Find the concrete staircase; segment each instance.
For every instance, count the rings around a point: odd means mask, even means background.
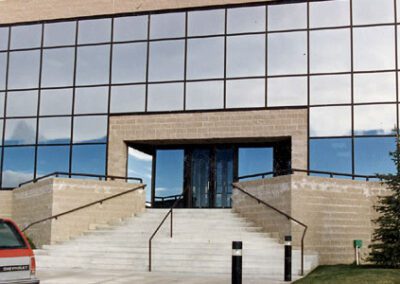
[[[243,240],[243,278],[261,278],[277,280],[283,280],[284,248],[275,238],[233,212],[229,209],[175,209],[174,214],[174,238],[169,238],[169,220],[167,220],[153,241],[153,271],[159,272],[200,274],[209,275],[225,274],[229,275],[231,271],[231,246],[233,240]],[[36,250],[38,269],[86,269],[148,271],[148,240],[166,213],[166,209],[148,209],[145,213],[139,215],[112,226],[102,225],[73,240],[57,245],[45,246],[40,250]],[[305,270],[309,271],[318,265],[318,257],[314,255],[305,255]],[[293,271],[294,279],[300,272],[300,251],[293,250]]]

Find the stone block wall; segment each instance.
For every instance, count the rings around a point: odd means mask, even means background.
[[[216,5],[234,4],[256,2],[265,2],[265,0],[84,0],[28,0],[4,0],[0,2],[0,23],[12,23],[32,21],[78,17],[121,13],[138,12],[167,9],[176,9],[190,7],[200,7]]]
[[[233,207],[234,211],[238,213],[242,216],[253,221],[258,226],[263,227],[266,232],[276,234],[280,240],[284,240],[285,235],[291,234],[292,223],[284,216],[269,208],[262,204],[260,204],[253,198],[245,194],[234,188],[232,197]],[[291,197],[290,176],[283,176],[270,179],[263,179],[251,181],[245,183],[246,191],[260,199],[267,202],[276,208],[288,214],[291,214]],[[268,191],[264,189],[268,187]]]
[[[104,181],[86,180],[55,178],[40,181],[34,184],[29,184],[14,190],[13,217],[17,223],[22,228],[35,221],[70,210],[107,197],[126,191],[139,185],[113,181]],[[145,210],[145,191],[142,189],[136,191],[116,198],[75,212],[34,226],[27,231],[37,246],[41,246],[45,244],[52,244],[64,241],[77,236],[88,230],[91,226],[110,223],[117,222],[124,218],[130,217]]]
[[[11,218],[12,216],[12,191],[0,191],[0,218]]]
[[[291,175],[292,176],[279,177],[263,180],[244,182],[240,183],[246,190],[266,202],[282,210],[308,226],[305,242],[305,250],[319,252],[320,264],[353,263],[354,256],[353,240],[359,239],[363,240],[362,257],[365,261],[369,253],[368,246],[371,242],[372,235],[375,224],[371,221],[378,216],[373,207],[376,203],[378,197],[389,193],[385,186],[378,182],[370,182],[318,177]],[[267,232],[279,232],[282,241],[282,232],[287,232],[288,226],[286,222],[279,223],[275,213],[270,210],[261,210],[259,205],[250,202],[248,198],[244,198],[242,193],[234,190],[233,208],[242,215],[263,226]],[[299,247],[303,231],[302,227],[292,222],[290,229],[294,246]]]

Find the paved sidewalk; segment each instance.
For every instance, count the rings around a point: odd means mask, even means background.
[[[184,284],[201,284],[205,283],[210,284],[227,284],[231,283],[230,277],[225,275],[219,276],[196,275],[188,274],[169,274],[158,272],[153,272],[149,273],[143,272],[130,272],[112,271],[90,270],[75,269],[65,270],[46,269],[46,270],[37,270],[37,277],[41,280],[41,284],[101,284],[116,283],[120,284],[124,283],[129,284],[133,283],[144,284],[161,284],[165,283]],[[249,279],[243,278],[243,284],[270,284],[287,283],[264,278],[262,279]]]

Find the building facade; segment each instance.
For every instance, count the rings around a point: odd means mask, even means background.
[[[151,189],[147,191],[147,201],[155,203],[174,199],[185,191],[188,195],[188,207],[230,207],[231,184],[236,177],[265,172],[283,173],[291,168],[348,174],[333,176],[358,179],[357,175],[370,175],[395,171],[388,152],[394,150],[399,118],[398,57],[398,0],[266,1],[95,1],[55,4],[50,1],[32,1],[31,5],[8,0],[0,3],[0,63],[1,189],[15,188],[21,182],[57,171],[70,173],[107,174],[142,177]]]

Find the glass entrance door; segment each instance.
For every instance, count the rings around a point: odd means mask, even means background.
[[[234,177],[234,168],[233,164],[234,158],[234,151],[233,146],[229,148],[216,148],[215,153],[215,189],[214,198],[215,202],[214,207],[221,208],[231,208],[231,203],[232,185]]]
[[[210,207],[211,203],[210,189],[211,181],[211,165],[211,149],[195,149],[192,151],[191,166],[191,184],[192,206],[198,208]]]
[[[209,148],[195,148],[191,150],[190,175],[190,185],[191,207],[198,208],[227,208],[231,207],[231,199],[233,177],[234,175],[233,161],[234,153],[233,147],[226,148],[220,147],[211,147]]]

